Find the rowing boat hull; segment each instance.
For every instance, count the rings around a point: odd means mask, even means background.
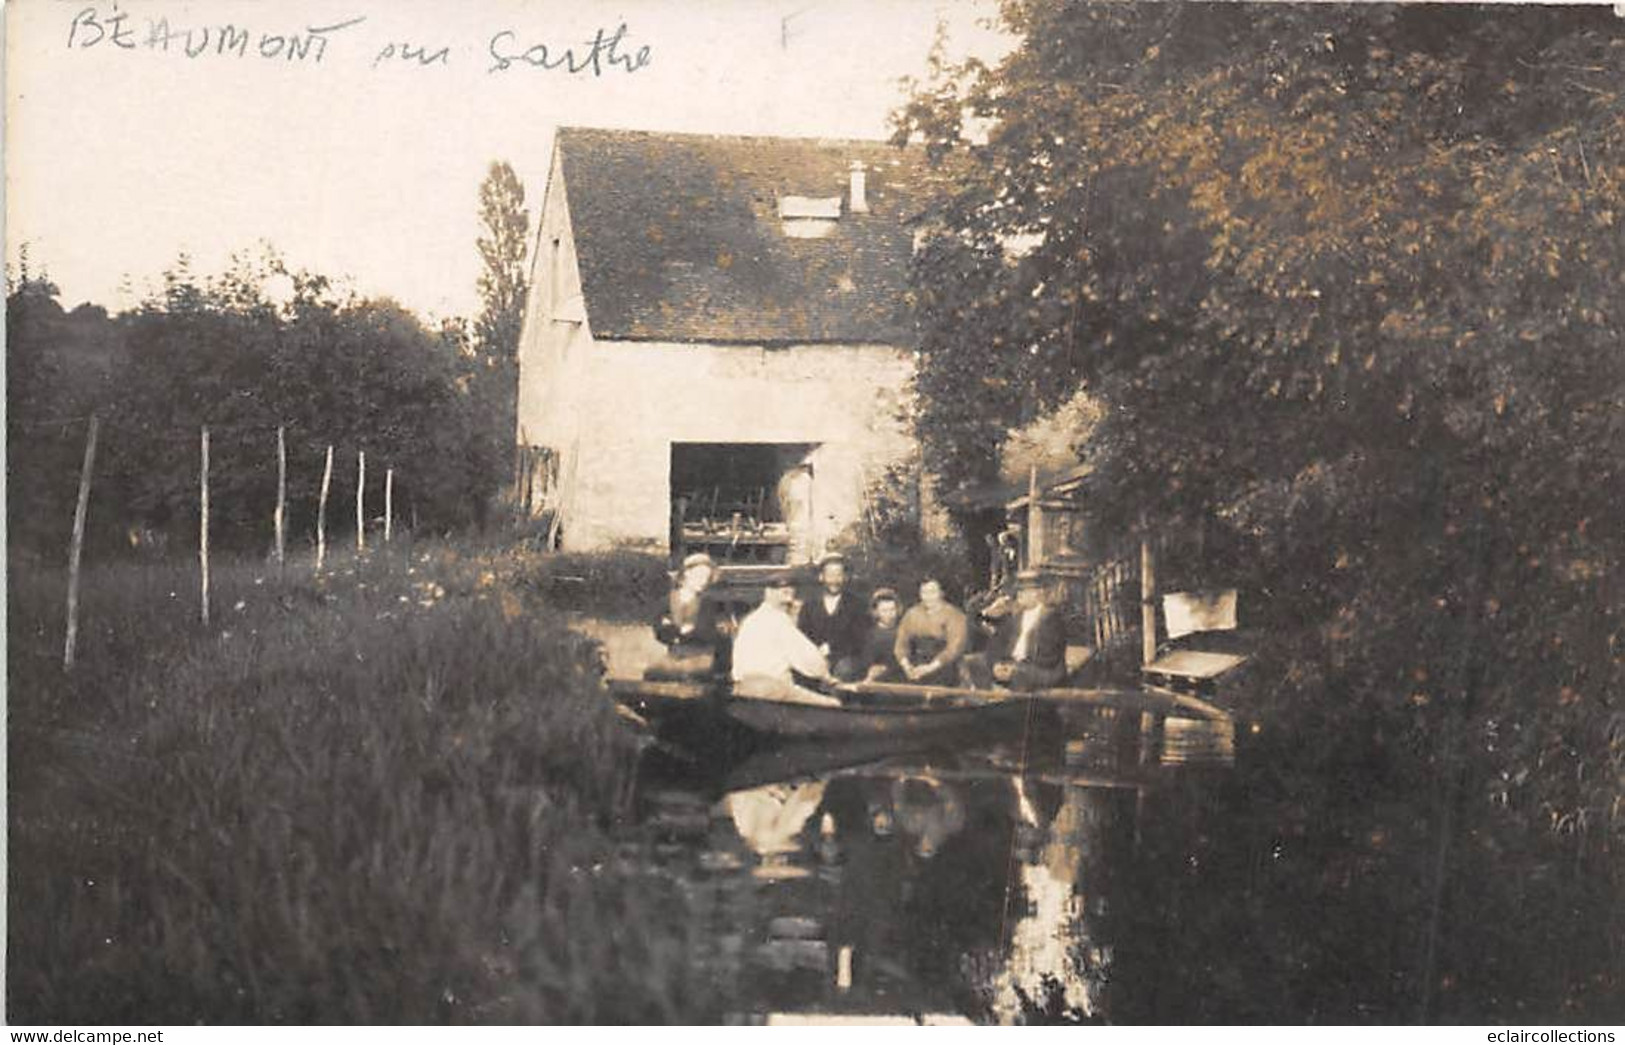
[[[993,730],[1020,726],[1035,709],[1033,702],[1019,699],[991,701],[982,704],[935,707],[830,707],[789,703],[730,696],[721,707],[724,714],[754,732],[789,739],[857,737],[898,737],[960,732],[970,730]]]
[[[1037,691],[1001,691],[879,683],[842,686],[840,707],[753,698],[732,693],[724,681],[609,680],[610,691],[623,706],[651,723],[656,732],[684,742],[721,743],[732,748],[762,743],[851,738],[895,738],[982,733],[999,736],[1011,730],[1031,728],[1036,717],[1060,712],[1141,711],[1159,715],[1230,722],[1227,713],[1193,697],[1148,686],[1137,689],[1056,689]]]
[[[701,683],[642,680],[610,680],[609,689],[619,702],[663,732],[723,734],[741,730],[757,738],[786,740],[909,737],[1020,727],[1038,708],[1033,701],[1019,697],[993,697],[986,693],[930,700],[914,693],[910,699],[875,699],[876,694],[849,693],[850,702],[837,707],[761,699],[733,694],[726,689]]]

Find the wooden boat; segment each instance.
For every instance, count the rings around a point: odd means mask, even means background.
[[[612,679],[608,683],[612,695],[624,707],[652,724],[658,732],[682,731],[709,726],[748,733],[759,739],[786,740],[905,737],[1020,728],[1037,709],[1033,702],[1020,696],[975,690],[947,690],[936,687],[911,686],[898,693],[884,693],[871,686],[841,687],[837,692],[843,703],[838,707],[786,702],[734,694],[725,682]]]
[[[621,706],[662,734],[736,746],[740,741],[773,742],[844,738],[895,738],[948,735],[972,732],[992,736],[1034,727],[1040,717],[1051,715],[1058,709],[1115,709],[1226,721],[1226,713],[1197,698],[1153,687],[1134,689],[1057,689],[1030,691],[991,690],[896,683],[860,683],[837,687],[840,707],[793,703],[734,694],[726,680],[667,681],[642,679],[610,679],[609,690]]]

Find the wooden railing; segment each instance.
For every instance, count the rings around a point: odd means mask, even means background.
[[[1115,656],[1122,647],[1136,645],[1139,635],[1138,594],[1139,577],[1135,560],[1125,558],[1107,562],[1096,569],[1086,583],[1083,592],[1083,610],[1090,627],[1097,657],[1109,659]]]

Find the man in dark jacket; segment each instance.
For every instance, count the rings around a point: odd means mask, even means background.
[[[830,664],[834,677],[844,682],[861,678],[865,667],[864,656],[871,623],[866,606],[846,588],[846,561],[840,554],[828,554],[819,561],[820,590],[804,602],[797,620],[797,627],[824,653]]]
[[[966,679],[974,686],[985,686],[994,681],[1020,691],[1056,686],[1065,676],[1066,636],[1061,614],[1048,603],[1042,577],[1035,571],[1022,571],[1017,579],[1017,605],[1002,621],[987,653],[966,658]]]

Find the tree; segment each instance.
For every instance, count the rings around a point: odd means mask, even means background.
[[[1491,971],[1476,955],[1494,920],[1443,915],[1444,883],[1481,878],[1499,845],[1597,868],[1625,835],[1625,720],[1611,702],[1625,676],[1618,580],[1625,540],[1615,504],[1625,430],[1625,358],[1620,357],[1625,205],[1625,36],[1608,11],[1442,9],[1434,6],[1102,5],[1013,0],[1002,11],[1022,44],[996,68],[948,68],[900,113],[900,130],[953,162],[958,184],[935,204],[915,280],[923,325],[921,433],[930,466],[952,483],[990,475],[1006,432],[1086,389],[1108,408],[1081,451],[1094,461],[1092,503],[1104,526],[1126,529],[1142,509],[1168,529],[1216,518],[1244,548],[1225,579],[1265,594],[1265,694],[1298,750],[1282,753],[1307,776],[1352,748],[1370,758],[1365,786],[1418,814],[1413,877],[1434,890],[1412,951],[1418,992],[1404,1018],[1438,1015],[1440,969]]]
[[[470,466],[483,490],[476,499],[482,518],[488,499],[509,479],[516,435],[518,365],[517,356],[527,290],[525,269],[529,224],[523,186],[509,163],[493,162],[480,188],[480,220],[484,233],[476,240],[483,267],[477,283],[483,307],[475,322],[470,389],[478,414],[486,418],[470,451]]]
[[[102,309],[83,304],[66,313],[59,302],[59,290],[44,271],[33,271],[25,243],[15,272],[7,271],[6,329],[8,544],[14,551],[42,552],[57,562],[65,551],[68,529],[64,520],[71,519],[89,414],[107,401],[121,350],[120,333]]]
[[[384,467],[397,469],[397,509],[409,500],[426,526],[450,526],[467,522],[469,502],[462,456],[472,426],[468,396],[458,388],[459,361],[453,344],[425,329],[417,318],[395,302],[340,293],[323,275],[289,269],[274,253],[236,257],[226,273],[200,279],[183,259],[164,276],[161,288],[117,322],[126,352],[104,411],[104,430],[117,434],[100,460],[111,502],[121,506],[120,527],[138,524],[184,532],[196,524],[198,428],[211,428],[211,488],[216,542],[227,549],[262,550],[269,545],[275,491],[274,434],[279,424],[287,427],[290,523],[295,533],[308,533],[317,495],[322,456],[329,443],[341,454],[331,494],[341,503],[354,497],[354,453],[367,451],[372,483],[381,481]],[[265,287],[272,278],[293,284],[287,301],[271,301]]]
[[[477,284],[482,303],[482,310],[476,322],[476,336],[482,351],[495,358],[512,360],[517,350],[527,288],[524,264],[527,252],[529,218],[523,186],[510,165],[505,162],[491,163],[480,189],[480,219],[484,232],[476,241],[483,268]]]

